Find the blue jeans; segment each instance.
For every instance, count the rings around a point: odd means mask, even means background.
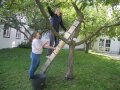
[[[31,79],[34,75],[34,74],[38,67],[40,63],[41,55],[42,54],[36,54],[32,52],[31,55],[31,64],[29,72],[29,73]]]
[[[49,46],[56,47],[59,43],[59,38],[57,38],[50,30],[49,33],[50,42]],[[52,54],[53,50],[52,49],[48,49],[47,54],[48,56]],[[58,33],[59,33],[59,32],[58,31]]]

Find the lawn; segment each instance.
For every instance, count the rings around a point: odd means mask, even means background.
[[[85,52],[79,51],[75,51],[74,71],[74,79],[69,81],[66,81],[64,78],[67,68],[67,62],[68,50],[62,50],[56,58],[48,70],[47,75],[47,82],[46,80],[47,88],[46,86],[45,90],[120,90],[120,61],[109,59],[111,58],[108,58],[96,55],[88,54],[83,53]],[[29,79],[28,70],[29,72],[30,60],[29,55],[31,50],[29,49],[13,48],[15,49],[6,49],[0,50],[0,90],[32,90],[31,85]],[[41,67],[45,61],[46,49],[43,53],[41,63],[39,68],[37,71],[38,74],[39,72]]]

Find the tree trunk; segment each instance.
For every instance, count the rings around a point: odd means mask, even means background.
[[[86,42],[85,45],[86,43],[85,48],[85,53],[88,53],[90,48],[90,42]]]
[[[73,70],[74,58],[74,51],[75,47],[71,45],[69,47],[69,55],[68,59],[69,59],[68,63],[68,67],[67,72],[65,78],[66,80],[70,80],[73,79]]]
[[[85,48],[85,53],[88,53],[90,45],[90,42],[86,42],[85,45],[86,43]]]

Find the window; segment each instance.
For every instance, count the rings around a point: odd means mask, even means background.
[[[16,30],[16,39],[20,39],[21,37],[21,32],[18,30]]]
[[[120,35],[118,38],[118,41],[120,41]]]
[[[106,49],[104,50],[109,52],[110,50],[110,46],[111,40],[106,40],[105,48]]]
[[[102,39],[100,39],[99,44],[99,50],[105,52],[103,51],[109,52],[110,50],[110,48],[111,40],[107,39],[108,40]]]
[[[24,36],[24,40],[26,40],[27,39],[25,35]]]
[[[3,37],[6,38],[10,38],[10,34],[11,28],[10,27],[6,29],[4,29],[3,33]]]
[[[99,50],[104,51],[104,39],[100,39],[99,44]]]
[[[27,40],[26,36],[24,34],[24,40]],[[27,35],[27,34],[26,30],[24,33]]]
[[[24,40],[27,40],[26,36],[24,34]]]
[[[24,37],[24,40],[28,40],[27,39],[28,36],[29,38],[29,34],[26,30],[24,33],[25,33]],[[26,36],[25,35],[27,35],[27,38]]]

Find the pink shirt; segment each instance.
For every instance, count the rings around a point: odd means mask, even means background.
[[[37,38],[33,39],[32,44],[32,52],[36,54],[42,54],[43,48],[44,47],[49,44],[48,43],[45,39],[44,41],[39,39],[35,39]]]

